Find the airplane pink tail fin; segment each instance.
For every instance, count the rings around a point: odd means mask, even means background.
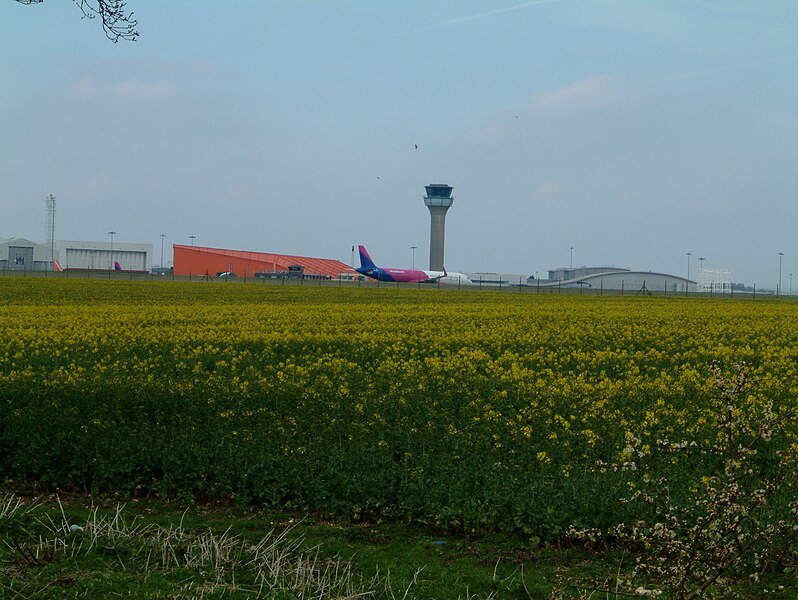
[[[114,270],[117,271],[122,271],[122,267],[121,267],[120,263],[115,261],[114,264]]]
[[[363,245],[359,245],[358,247],[360,259],[361,269],[375,269],[376,267],[365,248]]]

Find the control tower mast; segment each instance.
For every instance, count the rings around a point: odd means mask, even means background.
[[[424,201],[430,212],[431,217],[430,240],[430,262],[429,269],[433,271],[444,271],[445,216],[448,210],[452,205],[453,201],[452,195],[453,187],[445,184],[431,184],[425,187],[426,193]]]

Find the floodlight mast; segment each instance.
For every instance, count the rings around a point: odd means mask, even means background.
[[[55,226],[56,204],[56,199],[54,195],[50,193],[45,200],[46,204],[46,240],[49,250],[49,266],[50,270],[54,270],[55,252]]]

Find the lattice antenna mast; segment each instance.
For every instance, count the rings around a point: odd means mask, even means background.
[[[56,199],[54,195],[50,194],[45,200],[46,204],[46,241],[50,254],[49,261],[51,270],[55,259],[54,255],[55,233],[55,223]]]

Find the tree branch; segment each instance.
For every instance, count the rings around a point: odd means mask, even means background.
[[[136,29],[138,22],[133,17],[133,12],[126,12],[126,3],[122,0],[73,0],[83,14],[83,18],[93,19],[100,16],[106,37],[115,43],[122,39],[135,42],[139,35]],[[15,0],[19,3],[27,5],[40,3],[44,0]]]

